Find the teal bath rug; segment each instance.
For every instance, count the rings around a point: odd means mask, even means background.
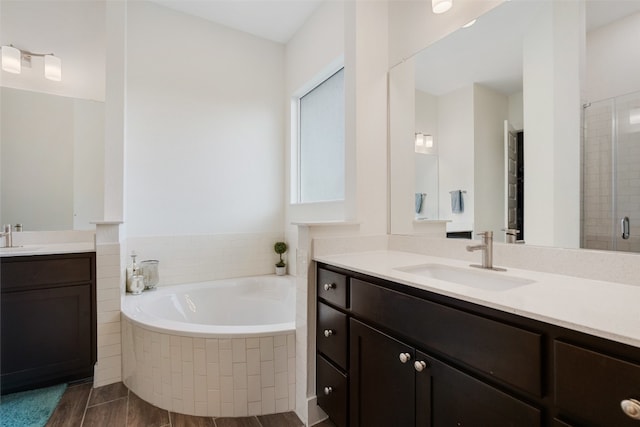
[[[49,387],[5,395],[0,397],[0,427],[44,427],[67,387],[66,383]]]

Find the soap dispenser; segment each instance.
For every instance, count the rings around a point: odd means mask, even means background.
[[[136,295],[141,294],[144,289],[144,277],[139,267],[136,263],[136,259],[137,255],[133,250],[131,256],[132,260],[131,264],[127,267],[126,276],[126,291]]]

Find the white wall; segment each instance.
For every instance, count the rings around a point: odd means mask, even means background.
[[[438,219],[439,205],[439,182],[437,146],[435,143],[431,154],[414,153],[415,175],[415,182],[414,191],[418,193],[425,193],[426,196],[423,202],[423,211],[415,216],[420,217],[425,217],[429,219]],[[436,143],[439,139],[437,128],[437,98],[429,93],[416,90],[415,97],[415,131],[425,134],[431,135]],[[406,142],[411,146],[411,140]]]
[[[104,203],[104,129],[105,103],[96,101],[82,100],[74,100],[74,149],[73,188],[74,198],[73,203],[74,220],[73,230],[96,228],[89,223],[99,220],[103,217]]]
[[[585,84],[586,88],[585,94],[588,101],[596,101],[626,94],[640,90],[640,54],[638,50],[638,40],[640,40],[640,13],[637,13],[596,29],[587,33]]]
[[[360,233],[366,235],[375,235],[386,232],[388,228],[387,214],[388,210],[388,181],[384,172],[388,168],[387,149],[387,78],[388,64],[387,47],[388,7],[386,2],[347,2],[350,19],[347,36],[345,66],[354,70],[352,75],[354,96],[347,99],[347,111],[350,103],[354,121],[347,121],[347,129],[351,125],[355,144],[351,154],[355,160],[355,170],[357,174],[353,183],[356,196],[355,217],[360,223]],[[353,167],[353,163],[349,163],[349,151],[347,161],[348,170]]]
[[[283,46],[147,2],[130,2],[128,8],[127,105],[125,218],[128,236],[236,233],[246,233],[282,230],[284,197],[283,118],[282,94],[284,89]]]
[[[580,247],[580,87],[581,79],[580,56],[583,49],[584,4],[576,2],[553,2],[546,5],[537,23],[525,39],[523,67],[525,141],[524,145],[525,169],[525,211],[524,215],[526,239],[527,243],[547,246]]]
[[[0,85],[3,86],[84,99],[105,100],[105,1],[61,1],[3,0],[0,4],[0,45],[13,44],[15,47],[36,53],[53,53],[62,60],[62,81],[58,82],[51,81],[44,78],[43,61],[42,57],[33,57],[31,70],[23,66],[21,74],[12,74],[1,70]]]
[[[73,229],[74,99],[6,88],[2,88],[2,95],[2,207],[1,218],[3,224],[23,223],[26,231],[61,230],[69,230]]]
[[[469,86],[438,97],[438,124],[439,142],[438,147],[440,159],[439,165],[440,169],[440,219],[447,219],[453,221],[447,225],[447,230],[453,231],[460,230],[472,230],[474,219],[474,136],[473,87]],[[462,190],[467,192],[463,195],[464,209],[463,213],[457,214],[452,213],[450,191]]]
[[[523,107],[523,92],[521,91],[516,93],[515,93],[508,96],[508,118],[511,125],[516,131],[524,130]]]
[[[505,95],[478,84],[474,84],[474,173],[474,208],[475,214],[474,227],[477,232],[488,231],[493,231],[496,241],[504,241],[504,234],[500,230],[506,227],[505,210],[505,197],[504,130],[504,122],[508,117],[508,99]]]
[[[389,70],[389,155],[391,160],[389,166],[389,179],[390,229],[392,233],[409,234],[413,231],[412,223],[415,216],[412,208],[414,201],[414,188],[416,179],[415,162],[415,154],[413,140],[416,127],[416,97],[418,93],[415,89],[415,66],[413,57]]]

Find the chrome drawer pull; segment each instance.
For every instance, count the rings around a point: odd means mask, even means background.
[[[325,291],[329,291],[329,290],[337,288],[335,287],[337,286],[333,283],[327,283],[326,285],[325,283],[323,287]]]
[[[410,360],[411,360],[411,355],[408,353],[400,353],[399,358],[401,362],[401,363],[405,363]]]
[[[333,392],[333,390],[331,386],[326,386],[328,387],[324,387],[324,394],[328,396],[329,395]]]
[[[640,402],[635,399],[626,399],[619,402],[623,412],[629,417],[635,420],[640,420]]]
[[[333,335],[334,333],[334,331],[330,329],[325,329],[324,331],[324,335],[325,337],[329,337]]]
[[[414,362],[414,367],[417,372],[422,372],[427,366],[426,362],[422,361],[418,361]]]

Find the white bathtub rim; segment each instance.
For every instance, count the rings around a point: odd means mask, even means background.
[[[147,291],[141,295],[126,294],[122,296],[121,315],[138,326],[151,331],[173,335],[187,336],[197,338],[243,338],[282,335],[294,332],[296,328],[295,319],[289,322],[277,323],[262,325],[209,325],[174,321],[166,319],[160,319],[139,311],[138,306],[142,298],[170,293],[172,289],[190,289],[207,286],[214,282],[225,282],[244,278],[231,278],[185,284],[162,286],[152,291]],[[265,275],[263,276],[252,276],[246,277],[251,279],[266,277],[272,280],[276,277],[292,281],[295,287],[295,276],[285,276]]]

